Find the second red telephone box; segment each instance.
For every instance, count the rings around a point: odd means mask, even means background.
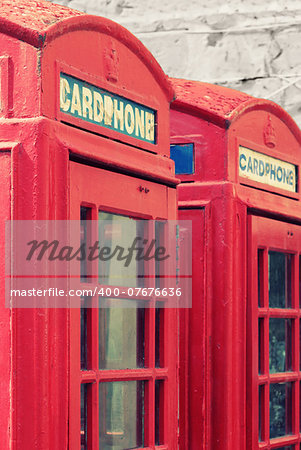
[[[301,308],[300,300],[301,244],[300,166],[301,162],[301,132],[291,117],[279,106],[269,101],[254,98],[246,94],[218,86],[184,80],[170,79],[177,95],[171,111],[171,154],[176,166],[176,173],[182,182],[178,189],[180,218],[193,220],[193,281],[192,310],[181,313],[180,410],[180,441],[183,449],[237,450],[274,449],[299,450],[301,441],[300,426],[300,398],[301,389],[300,330]]]

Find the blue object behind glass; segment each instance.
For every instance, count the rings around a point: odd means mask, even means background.
[[[194,174],[194,144],[190,143],[191,144],[183,144],[171,145],[170,150],[170,157],[175,163],[175,174]]]

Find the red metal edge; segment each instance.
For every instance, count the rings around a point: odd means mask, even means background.
[[[34,47],[41,48],[63,34],[70,33],[76,31],[94,31],[108,35],[123,43],[127,47],[140,59],[152,74],[164,92],[169,103],[176,97],[173,89],[161,67],[150,52],[135,36],[122,26],[108,19],[89,15],[79,15],[79,16],[67,18],[59,21],[51,26],[39,29],[26,27],[16,23],[4,17],[0,17],[0,31],[18,39],[26,42]]]
[[[7,302],[7,297],[11,286],[10,281],[5,276],[5,269],[6,265],[5,256],[5,248],[8,236],[4,239],[6,232],[6,225],[8,221],[12,219],[12,207],[15,194],[12,175],[15,170],[16,164],[16,159],[20,150],[20,142],[7,142],[0,140],[0,172],[2,189],[0,195],[1,206],[0,221],[1,234],[3,237],[0,245],[1,253],[0,266],[1,264],[1,274],[0,282],[2,293],[1,314],[0,318],[1,322],[0,337],[3,349],[0,360],[1,380],[1,402],[2,410],[0,416],[0,423],[2,431],[2,436],[1,443],[4,448],[10,448],[10,444],[15,436],[15,424],[13,420],[13,411],[15,406],[13,394],[13,387],[15,354],[13,352],[13,339],[14,335],[12,326],[15,318],[14,311]]]
[[[1,99],[0,112],[3,118],[10,117],[13,107],[12,96],[13,98],[12,76],[11,72],[12,66],[11,56],[4,55],[0,57],[0,78],[2,94]]]
[[[104,167],[110,167],[116,171],[122,171],[132,176],[158,182],[168,186],[177,186],[181,181],[173,175],[171,171],[171,160],[160,155],[155,155],[149,152],[139,150],[139,148],[132,147],[131,157],[124,152],[127,147],[125,143],[116,142],[99,135],[89,134],[82,130],[73,129],[74,136],[70,138],[70,131],[67,125],[59,122],[56,122],[54,133],[58,142],[64,147],[68,148],[70,154],[86,160],[90,160],[91,164],[100,164]],[[136,165],[138,157],[142,162],[140,166]],[[99,145],[99,142],[107,144],[103,146]],[[85,141],[88,145],[84,145]]]

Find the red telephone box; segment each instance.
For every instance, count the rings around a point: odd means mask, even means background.
[[[301,228],[300,185],[301,133],[291,117],[276,104],[225,88],[204,83],[170,79],[177,95],[171,111],[171,156],[175,160],[176,174],[182,181],[178,188],[179,219],[191,219],[193,223],[193,281],[192,310],[182,311],[180,373],[180,427],[181,447],[187,449],[235,450],[276,449],[299,450],[301,441],[300,428],[300,380],[300,318]]]
[[[82,235],[87,235],[89,226],[97,233],[96,222],[104,217],[112,222],[120,216],[132,232],[140,218],[149,236],[156,236],[155,224],[158,219],[163,224],[177,215],[174,164],[169,158],[169,105],[174,93],[157,62],[141,43],[124,28],[106,19],[90,16],[45,1],[5,0],[0,5],[1,132],[0,155],[1,187],[1,273],[2,291],[0,341],[1,448],[17,450],[143,448],[175,449],[177,445],[177,399],[176,376],[177,342],[175,309],[155,308],[160,298],[155,295],[127,297],[121,306],[131,306],[140,301],[145,301],[146,308],[107,309],[93,308],[40,308],[8,308],[4,307],[4,221],[9,220],[82,220]],[[110,359],[106,351],[112,340],[118,351],[116,357]],[[107,282],[113,290],[115,281],[107,276]],[[86,278],[81,280],[81,287],[90,287]],[[124,245],[128,244],[130,233],[122,237]],[[148,288],[156,281],[150,277]],[[92,305],[99,299],[88,298]],[[125,286],[135,288],[129,281]]]

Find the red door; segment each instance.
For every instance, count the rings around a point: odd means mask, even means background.
[[[177,406],[176,361],[177,354],[176,311],[172,309],[158,308],[166,299],[156,296],[153,289],[143,290],[143,288],[158,288],[157,277],[137,277],[137,273],[158,273],[153,259],[146,262],[136,262],[128,267],[118,267],[113,263],[104,265],[98,260],[80,263],[81,287],[89,289],[92,285],[97,287],[97,295],[83,295],[82,302],[89,307],[70,309],[70,449],[112,450],[137,448],[162,449],[175,449],[177,445]],[[87,242],[97,239],[102,242],[110,242],[113,248],[114,239],[125,248],[129,247],[138,232],[149,240],[156,238],[164,246],[164,223],[168,218],[168,198],[170,188],[129,176],[71,162],[70,167],[71,205],[71,218],[81,220],[81,239]],[[116,229],[111,225],[118,222],[122,225],[116,236]],[[113,292],[127,293],[114,298]]]
[[[274,449],[299,450],[301,441],[300,428],[300,327],[301,309],[299,293],[301,246],[301,227],[280,221],[251,216],[249,220],[249,264],[247,332],[247,383],[248,450],[261,449]]]
[[[179,390],[180,394],[179,405],[179,429],[180,435],[179,446],[180,450],[197,450],[205,448],[208,439],[206,427],[206,421],[209,416],[209,396],[207,380],[207,373],[209,369],[208,347],[209,323],[207,319],[207,304],[205,284],[207,276],[205,250],[206,235],[205,222],[206,213],[205,208],[179,209],[179,221],[191,221],[192,227],[192,246],[193,250],[192,269],[192,278],[191,294],[191,308],[184,308],[179,311],[180,340],[179,345]],[[186,238],[180,233],[181,240]],[[183,264],[187,259],[183,257]]]

